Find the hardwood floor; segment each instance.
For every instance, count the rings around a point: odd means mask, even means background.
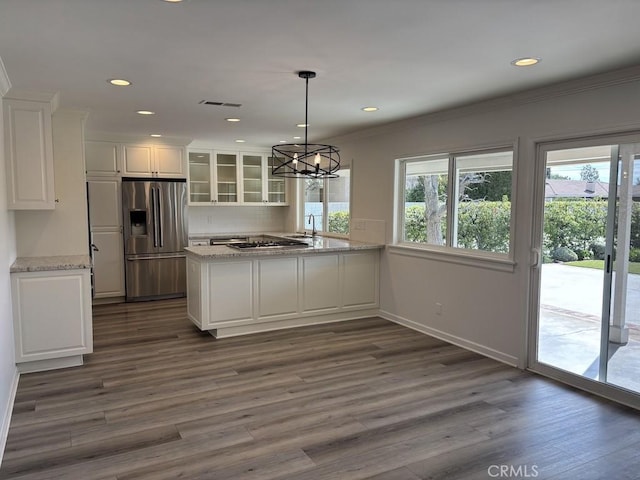
[[[130,480],[163,479],[347,480],[352,479],[393,480],[519,478],[569,479],[640,478],[640,413],[513,368],[377,318],[217,340],[193,327],[186,317],[184,300],[105,306],[94,308],[95,350],[82,367],[21,375],[0,479]]]

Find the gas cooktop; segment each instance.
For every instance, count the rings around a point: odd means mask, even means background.
[[[260,240],[244,242],[231,243],[227,246],[238,249],[252,249],[275,248],[307,247],[310,245],[305,242],[296,240],[284,239],[274,239],[272,240]]]

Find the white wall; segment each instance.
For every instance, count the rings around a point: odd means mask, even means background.
[[[405,323],[513,364],[525,366],[530,279],[530,255],[534,200],[533,180],[536,141],[640,130],[640,67],[528,92],[506,98],[405,121],[329,140],[340,148],[342,156],[353,159],[352,218],[384,222],[388,241],[393,237],[394,160],[401,157],[518,142],[515,202],[515,266],[513,271],[499,271],[447,262],[444,257],[433,259],[410,257],[386,251],[383,255],[381,270],[381,309],[384,316]],[[442,316],[435,313],[435,303],[443,304]],[[367,238],[367,231],[359,231],[359,238]]]
[[[7,211],[6,168],[4,150],[3,116],[0,114],[0,464],[3,454],[10,420],[13,396],[17,383],[18,376],[14,356],[13,329],[9,267],[16,258],[14,217],[13,212]],[[4,67],[0,58],[0,113],[2,108],[2,97],[6,92],[3,88]],[[5,76],[6,84],[8,80]]]
[[[273,232],[280,232],[289,231],[287,214],[290,207],[250,206],[232,206],[228,207],[224,206],[209,207],[205,206],[193,206],[188,208],[188,225],[189,235],[209,234],[244,233]]]
[[[16,230],[17,255],[22,257],[88,254],[88,221],[84,155],[84,123],[86,112],[57,110],[52,117],[55,189],[56,197],[59,201],[52,211],[15,211]]]

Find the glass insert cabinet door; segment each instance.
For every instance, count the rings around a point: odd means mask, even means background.
[[[189,176],[189,197],[190,203],[210,203],[212,199],[211,164],[211,154],[204,152],[189,152],[188,158]]]
[[[269,203],[285,203],[286,201],[285,179],[282,177],[273,176],[272,171],[273,167],[282,163],[282,158],[278,161],[277,157],[269,156],[267,160],[267,198]]]
[[[242,157],[243,183],[243,201],[249,203],[263,202],[263,170],[262,155],[243,154]]]
[[[217,197],[217,201],[223,203],[234,202],[238,202],[237,189],[237,178],[238,158],[237,154],[231,153],[222,153],[218,152],[216,155],[216,175]]]

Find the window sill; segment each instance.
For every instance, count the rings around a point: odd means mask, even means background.
[[[505,255],[474,251],[458,249],[416,246],[409,244],[387,245],[387,248],[390,254],[406,256],[457,264],[512,273],[515,269],[516,262],[512,259]]]

